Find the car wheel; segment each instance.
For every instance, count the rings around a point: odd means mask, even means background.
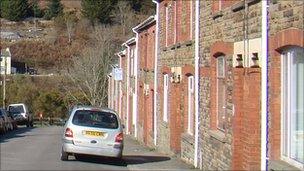
[[[61,160],[63,161],[67,161],[68,159],[68,153],[64,152],[62,148],[61,153]]]
[[[75,159],[78,160],[82,160],[83,158],[83,156],[79,154],[74,154]]]

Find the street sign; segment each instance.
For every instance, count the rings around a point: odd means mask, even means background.
[[[123,79],[123,72],[121,68],[114,68],[112,72],[113,76],[114,76],[114,80],[119,81]]]

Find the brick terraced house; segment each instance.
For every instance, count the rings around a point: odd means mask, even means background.
[[[136,34],[136,38],[132,38],[124,43],[125,53],[119,53],[120,65],[124,74],[123,81],[119,84],[109,80],[109,106],[119,111],[126,126],[125,132],[134,136],[138,141],[163,153],[180,157],[186,162],[203,170],[302,170],[304,163],[304,33],[303,1],[299,0],[286,1],[266,0],[156,0],[150,3],[157,3],[156,15],[149,18],[131,30]],[[116,89],[121,86],[121,96],[117,95]]]
[[[126,61],[127,59],[126,67],[123,71],[123,75],[124,74],[126,79],[125,82],[126,98],[125,105],[126,103],[126,108],[123,112],[126,114],[126,118],[124,120],[125,128],[125,132],[128,134],[134,135],[135,137],[135,123],[136,125],[135,116],[135,107],[136,103],[135,84],[135,68],[136,70],[135,63],[135,58],[136,42],[135,37],[133,37],[125,42],[122,46],[127,49],[126,50]]]
[[[134,28],[133,30],[136,34],[137,43],[138,47],[137,52],[138,70],[137,89],[138,97],[137,95],[138,100],[138,104],[137,111],[138,109],[137,130],[138,139],[146,145],[152,147],[154,143],[154,111],[153,105],[154,107],[154,70],[155,48],[155,26],[156,24],[154,16],[151,16],[143,22]]]

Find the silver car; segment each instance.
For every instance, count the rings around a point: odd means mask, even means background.
[[[76,157],[80,154],[103,156],[121,158],[123,150],[123,129],[119,118],[116,112],[110,109],[106,108],[98,108],[87,106],[82,107],[75,107],[71,112],[69,118],[66,123],[64,127],[63,141],[61,153],[61,160],[68,160],[68,155],[73,155]]]

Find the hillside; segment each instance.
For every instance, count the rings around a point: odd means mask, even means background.
[[[0,17],[1,27],[1,38],[0,47],[10,47],[12,54],[12,60],[19,62],[25,62],[28,66],[36,68],[41,73],[52,73],[68,66],[70,57],[79,54],[85,46],[91,43],[93,27],[90,21],[81,14],[81,0],[61,0],[63,7],[63,14],[50,20],[46,20],[42,18],[29,17],[17,22],[11,21],[1,18]],[[114,10],[123,10],[123,13],[112,12],[111,16],[115,22],[109,25],[114,33],[114,42],[117,46],[119,48],[121,44],[133,35],[131,28],[148,17],[146,9],[144,12],[136,12],[131,7],[127,8],[122,3],[119,7],[115,7]],[[41,9],[47,8],[48,0],[39,0],[38,4]],[[138,3],[147,4],[146,8],[151,8],[152,2],[148,3],[141,1],[133,1]],[[70,28],[68,28],[68,24],[65,14],[74,19],[70,23]],[[123,18],[124,25],[119,24]],[[28,0],[29,4],[34,1]]]

